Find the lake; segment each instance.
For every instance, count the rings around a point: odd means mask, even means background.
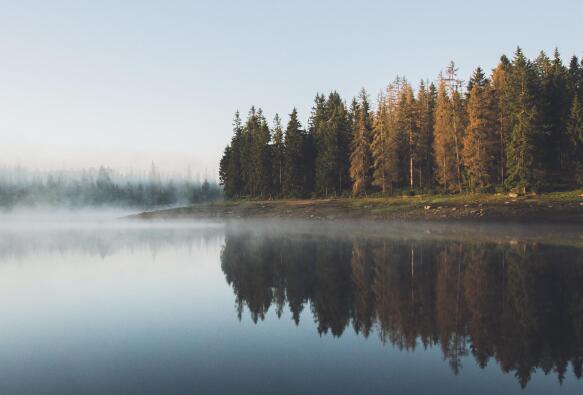
[[[268,222],[192,223],[150,223],[115,221],[32,221],[4,221],[0,227],[0,394],[56,393],[185,394],[456,394],[574,394],[583,392],[583,229],[557,226],[410,224]]]

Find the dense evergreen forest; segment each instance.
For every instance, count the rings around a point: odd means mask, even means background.
[[[285,129],[278,114],[270,126],[261,109],[252,107],[245,122],[235,113],[233,136],[220,161],[220,181],[228,198],[257,197],[264,198],[388,194],[403,193],[441,193],[513,191],[518,193],[570,189],[583,185],[583,63],[574,55],[566,66],[557,51],[550,57],[543,52],[534,60],[528,60],[519,47],[511,60],[504,55],[489,76],[480,68],[476,69],[467,83],[459,79],[453,61],[435,82],[421,81],[416,89],[404,78],[397,77],[376,99],[376,107],[372,108],[369,96],[364,89],[348,104],[335,92],[316,95],[307,127],[303,128],[294,108]]]
[[[161,176],[153,165],[148,175],[124,175],[105,167],[77,172],[53,172],[41,173],[18,168],[12,169],[0,169],[0,209],[10,209],[16,207],[31,207],[38,206],[78,208],[89,207],[110,206],[140,208],[147,208],[188,204],[218,199],[222,198],[222,190],[216,182],[210,183],[206,180],[202,181],[195,181],[188,178],[173,178]]]

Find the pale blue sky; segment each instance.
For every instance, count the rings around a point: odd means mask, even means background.
[[[557,45],[566,60],[573,54],[581,56],[583,49],[583,1],[390,1],[170,1],[83,1],[0,1],[0,165],[15,163],[35,167],[85,167],[101,163],[119,167],[145,167],[152,159],[167,170],[183,169],[187,165],[216,172],[219,155],[230,137],[232,116],[237,108],[245,115],[250,105],[262,106],[269,119],[278,111],[285,118],[296,105],[305,124],[315,93],[337,89],[347,100],[365,86],[373,96],[399,73],[415,83],[422,78],[434,79],[451,59],[457,62],[464,80],[476,65],[490,70],[503,52],[510,55],[518,44],[532,58],[542,49],[550,53]]]

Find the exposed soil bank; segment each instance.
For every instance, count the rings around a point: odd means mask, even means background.
[[[140,213],[129,217],[135,219],[201,219],[282,218],[316,220],[425,220],[461,220],[486,221],[490,220],[519,222],[583,224],[583,190],[575,191],[523,196],[473,194],[446,196],[442,195],[380,198],[352,198],[296,200],[246,200],[217,202],[163,210]]]

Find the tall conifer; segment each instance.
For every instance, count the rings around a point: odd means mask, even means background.
[[[506,182],[508,187],[517,189],[522,192],[537,186],[541,177],[541,158],[537,150],[541,136],[540,116],[536,98],[537,86],[536,74],[533,65],[524,55],[522,50],[518,48],[513,59],[511,72],[509,76],[508,83],[510,98],[512,131],[507,153],[508,175]]]
[[[283,193],[284,166],[285,156],[285,149],[283,128],[281,124],[281,120],[278,114],[276,114],[273,123],[273,135],[272,158],[272,178],[273,194],[280,197]]]
[[[492,188],[496,180],[496,159],[497,150],[495,102],[492,87],[480,68],[477,68],[472,78],[472,88],[468,98],[467,111],[468,123],[464,139],[463,152],[464,167],[467,171],[469,190],[474,191],[484,191]]]
[[[434,144],[433,144],[436,169],[435,175],[437,183],[441,186],[444,192],[455,190],[456,186],[456,158],[454,146],[455,142],[452,124],[452,119],[451,102],[446,90],[445,80],[441,79],[439,83],[436,101],[434,133]]]
[[[355,115],[350,161],[351,159],[350,173],[353,183],[352,190],[354,195],[366,195],[370,183],[372,166],[371,165],[372,160],[370,150],[372,126],[372,122],[370,112],[370,108],[366,91],[362,89],[359,98],[358,108]]]
[[[571,182],[573,182],[579,186],[583,186],[583,106],[577,95],[573,99],[569,116],[567,120],[566,129],[566,134],[569,140],[569,147],[568,152],[569,158],[572,164],[572,168],[569,170]]]
[[[398,181],[398,166],[399,162],[398,149],[398,142],[396,138],[397,129],[396,120],[395,88],[392,84],[387,88],[387,95],[379,94],[377,109],[374,119],[373,128],[373,136],[371,146],[371,151],[374,170],[373,173],[372,184],[380,188],[382,193],[392,192],[392,188]]]
[[[305,177],[304,154],[305,134],[298,119],[297,110],[294,108],[290,116],[285,135],[285,159],[284,164],[285,174],[283,186],[283,191],[286,196],[293,197],[302,197],[305,192]]]
[[[413,90],[411,86],[408,82],[404,81],[400,94],[398,108],[398,126],[402,144],[401,150],[401,156],[403,160],[401,161],[403,178],[407,180],[407,186],[410,190],[414,189],[416,182],[416,177],[418,161],[418,149],[419,139],[417,125],[416,105]]]
[[[498,64],[492,74],[492,86],[496,104],[497,124],[496,131],[498,143],[497,144],[497,150],[496,161],[498,169],[497,174],[497,180],[498,184],[504,184],[507,172],[506,157],[506,153],[510,140],[512,125],[510,99],[507,79],[511,70],[511,64],[506,56],[502,56]]]
[[[416,152],[418,176],[418,184],[422,189],[430,188],[433,180],[433,113],[433,100],[431,90],[427,88],[425,83],[421,81],[419,87],[416,104],[416,126],[418,134],[418,138],[416,146]]]

